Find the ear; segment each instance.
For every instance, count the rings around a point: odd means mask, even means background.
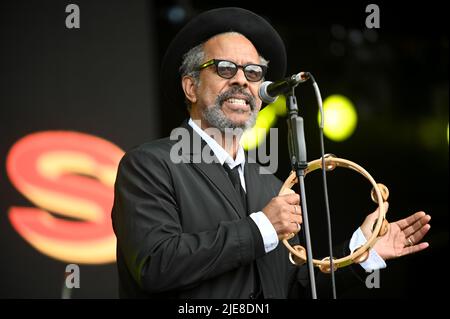
[[[188,76],[184,76],[182,79],[182,84],[183,90],[187,99],[192,103],[195,103],[197,100],[196,88],[195,83],[192,77]]]

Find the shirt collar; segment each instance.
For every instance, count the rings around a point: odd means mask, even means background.
[[[195,132],[199,134],[202,139],[206,142],[213,152],[219,161],[222,166],[225,162],[232,169],[240,164],[242,170],[244,169],[245,159],[245,154],[242,145],[239,144],[235,161],[218,142],[211,137],[202,129],[200,127],[197,123],[190,118],[188,124],[192,127]]]

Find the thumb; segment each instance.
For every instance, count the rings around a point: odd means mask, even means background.
[[[368,215],[365,222],[373,223],[374,222],[378,219],[380,207],[379,205],[375,211]],[[381,204],[381,208],[382,214],[386,214],[388,210],[389,206],[389,203],[386,201]]]
[[[367,238],[369,237],[372,232],[372,230],[378,218],[379,214],[380,207],[378,207],[375,211],[366,216],[366,217],[361,226],[360,226],[362,231],[366,237]],[[381,204],[381,206],[382,214],[386,214],[387,211],[389,207],[389,203],[387,201]]]

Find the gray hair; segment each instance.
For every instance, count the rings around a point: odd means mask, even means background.
[[[192,48],[186,53],[184,54],[182,64],[179,69],[180,74],[182,79],[185,76],[190,76],[193,80],[196,87],[200,84],[200,82],[198,66],[202,64],[204,59],[205,54],[203,48],[204,43],[202,43]],[[185,102],[189,111],[190,111],[191,107],[191,103],[185,96]]]
[[[204,47],[204,43],[208,40],[192,48],[186,53],[183,56],[182,64],[179,69],[181,77],[188,76],[192,78],[196,87],[198,87],[200,83],[200,72],[197,67],[206,61],[204,61],[205,56]],[[260,55],[259,54],[260,64],[267,66],[270,62]],[[189,111],[191,110],[191,103],[185,96],[185,102]],[[238,34],[244,36],[240,33],[231,31],[223,33],[213,36],[213,37],[224,34]]]

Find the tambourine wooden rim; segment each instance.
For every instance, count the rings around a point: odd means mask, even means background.
[[[370,174],[363,168],[355,163],[345,159],[335,157],[334,155],[326,155],[323,161],[328,172],[337,167],[342,167],[351,169],[361,174],[369,180],[373,187],[371,194],[372,200],[379,205],[379,213],[377,221],[372,231],[372,234],[365,244],[361,246],[347,256],[333,260],[333,265],[335,270],[349,265],[353,263],[359,263],[365,261],[368,257],[370,248],[376,243],[378,237],[383,236],[387,231],[388,224],[385,218],[385,212],[382,206],[383,202],[387,200],[389,193],[387,187],[382,184],[377,184]],[[282,239],[283,243],[290,252],[290,260],[295,264],[299,265],[306,262],[306,256],[304,248],[298,244],[294,249],[287,241],[295,235],[291,234]],[[291,188],[297,181],[295,171],[291,173],[284,183],[279,193],[281,195],[292,191]],[[324,272],[329,272],[331,267],[329,257],[327,257],[321,260],[313,259],[313,264]],[[308,163],[308,167],[305,171],[305,175],[322,167],[322,159],[320,158]]]

